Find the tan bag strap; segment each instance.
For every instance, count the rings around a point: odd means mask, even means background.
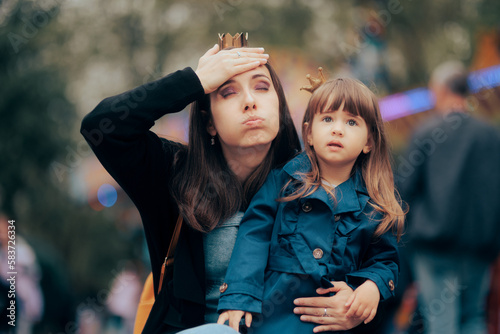
[[[179,214],[170,244],[163,264],[161,270],[160,280],[159,282],[158,295],[161,290],[163,281],[164,279],[165,270],[167,266],[172,266],[174,262],[174,255],[177,244],[181,229],[183,220],[182,216]]]

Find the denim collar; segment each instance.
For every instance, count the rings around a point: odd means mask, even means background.
[[[368,193],[365,186],[360,170],[357,170],[350,178],[336,187],[335,192],[336,202],[340,204],[335,206],[328,194],[323,187],[319,187],[316,191],[305,198],[318,199],[329,205],[334,214],[338,214],[348,212],[354,212],[359,213],[363,210],[369,199]],[[297,180],[303,180],[303,174],[311,171],[311,163],[306,153],[302,152],[286,164],[283,169],[289,176]]]

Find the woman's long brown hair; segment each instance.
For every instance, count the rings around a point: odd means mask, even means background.
[[[354,164],[351,175],[360,169],[369,195],[371,199],[370,203],[378,212],[382,213],[383,217],[375,232],[375,236],[379,236],[393,228],[399,239],[403,232],[404,222],[404,212],[400,204],[400,200],[394,186],[393,172],[391,166],[389,150],[382,119],[376,97],[364,84],[357,80],[349,78],[340,78],[324,82],[313,94],[309,102],[304,116],[302,133],[303,141],[307,144],[307,137],[315,114],[342,108],[350,113],[361,117],[365,120],[372,145],[371,151],[367,154],[361,153]],[[280,199],[286,202],[309,195],[321,186],[320,170],[314,149],[310,145],[305,145],[305,150],[310,160],[312,167],[311,172],[305,174],[303,180],[292,194]],[[285,185],[285,189],[291,184]]]
[[[211,137],[207,131],[207,126],[211,116],[210,101],[209,95],[205,95],[203,99],[192,104],[191,110],[189,132],[189,139],[187,150],[180,151],[174,163],[174,175],[170,189],[185,222],[193,228],[203,232],[208,232],[240,210],[245,209],[253,196],[262,185],[272,169],[288,161],[300,150],[300,143],[287,104],[282,86],[276,73],[268,62],[264,66],[269,70],[271,79],[279,99],[279,131],[272,143],[268,153],[262,162],[247,179],[243,185],[236,177],[229,167],[223,155],[221,145],[217,140],[215,145],[211,145]]]

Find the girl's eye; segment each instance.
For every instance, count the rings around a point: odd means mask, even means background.
[[[328,123],[333,121],[332,117],[328,116],[324,116],[326,117],[323,117],[322,121],[325,122],[327,122]]]
[[[358,124],[355,120],[351,119],[349,120],[348,120],[347,124],[350,126],[356,126]]]

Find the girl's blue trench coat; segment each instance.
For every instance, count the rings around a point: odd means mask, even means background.
[[[316,296],[317,287],[331,287],[330,281],[345,281],[354,289],[367,279],[374,281],[378,287],[382,302],[393,296],[397,282],[399,262],[397,240],[391,231],[377,238],[373,237],[380,217],[369,203],[369,197],[359,172],[335,189],[337,206],[322,187],[309,196],[289,202],[275,201],[284,195],[281,190],[290,178],[301,180],[301,174],[311,170],[310,160],[303,152],[280,169],[272,172],[266,182],[254,197],[242,221],[225,280],[222,287],[218,310],[241,310],[261,314],[254,317],[249,333],[311,333],[316,324],[303,322],[293,311],[295,298]]]

